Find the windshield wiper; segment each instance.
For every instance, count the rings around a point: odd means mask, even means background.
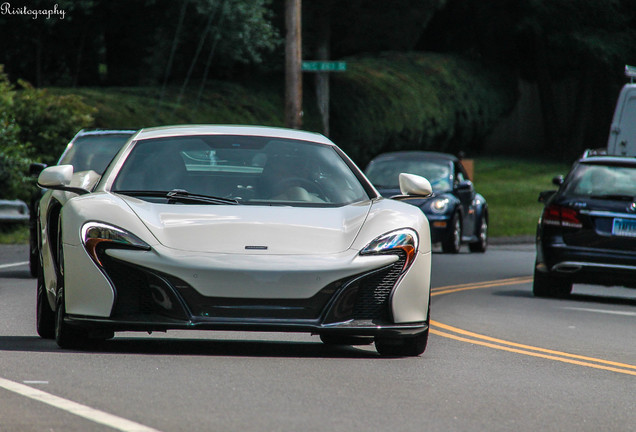
[[[137,197],[150,197],[167,198],[169,203],[173,204],[177,202],[186,203],[197,203],[229,205],[236,205],[240,203],[236,200],[232,199],[191,193],[182,189],[175,189],[169,192],[163,191],[135,190],[119,191],[114,191],[120,194]]]
[[[221,204],[236,205],[240,203],[237,200],[228,198],[211,196],[191,193],[185,190],[179,189],[174,189],[165,195],[168,199],[168,203],[173,203],[180,202],[185,203],[189,202],[194,203]]]

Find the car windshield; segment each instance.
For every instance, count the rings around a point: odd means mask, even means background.
[[[115,155],[128,140],[132,134],[121,134],[100,134],[80,136],[74,140],[61,157],[58,164],[68,164],[73,165],[75,172],[93,170],[101,176]]]
[[[452,166],[450,161],[439,159],[431,159],[427,160],[415,159],[386,159],[373,161],[367,169],[366,174],[369,179],[374,186],[381,189],[399,189],[399,173],[408,173],[418,175],[426,178],[430,182],[434,192],[444,192],[451,189],[452,181]]]
[[[573,174],[564,191],[565,194],[601,198],[623,197],[630,198],[636,197],[636,167],[628,166],[605,165],[593,164],[581,164]]]
[[[331,146],[303,141],[267,137],[231,136],[195,136],[149,139],[137,142],[122,166],[113,184],[112,191],[134,196],[151,201],[184,204],[217,204],[226,203],[303,206],[340,206],[369,199],[368,194],[358,178],[336,150]]]

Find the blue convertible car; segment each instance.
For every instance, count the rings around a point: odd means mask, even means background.
[[[471,252],[485,252],[488,242],[488,208],[485,198],[476,192],[472,183],[459,159],[453,155],[442,153],[418,151],[384,153],[374,158],[366,168],[365,174],[382,195],[388,197],[400,195],[398,179],[400,173],[410,173],[425,177],[430,181],[434,193],[428,198],[407,198],[405,201],[422,209],[430,223],[432,242],[441,244],[443,253],[459,253],[462,244],[467,243]]]

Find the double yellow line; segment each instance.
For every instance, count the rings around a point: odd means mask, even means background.
[[[515,353],[587,367],[636,376],[636,365],[622,363],[578,355],[511,342],[464,330],[432,320],[430,332],[435,335],[459,341]],[[449,286],[431,289],[431,296],[453,293],[461,291],[527,283],[532,282],[532,277],[518,277],[493,281]]]
[[[431,289],[431,295],[433,296],[469,290],[502,286],[506,286],[518,284],[528,283],[532,281],[534,277],[528,276],[519,277],[482,282],[466,284],[455,285],[436,288]]]

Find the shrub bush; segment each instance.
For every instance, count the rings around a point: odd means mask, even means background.
[[[95,109],[83,103],[77,95],[54,95],[43,89],[36,89],[25,82],[20,82],[21,89],[16,89],[4,72],[2,65],[0,66],[0,198],[7,199],[17,198],[29,201],[34,190],[34,180],[28,176],[28,167],[32,161],[44,162],[48,164],[55,163],[66,145],[79,129],[90,126],[93,121],[92,115]]]
[[[20,128],[20,141],[26,145],[26,151],[25,156],[33,160],[50,164],[55,163],[71,138],[81,129],[91,126],[94,120],[93,116],[96,109],[84,103],[80,97],[72,94],[64,95],[56,95],[51,93],[46,89],[37,89],[24,81],[19,81],[21,89],[15,92],[15,96],[13,104],[13,113]]]
[[[501,117],[512,109],[517,98],[517,85],[512,76],[490,70],[480,64],[457,56],[428,53],[385,53],[377,57],[355,58],[347,59],[348,65],[346,73],[332,75],[331,129],[335,140],[359,163],[363,164],[380,152],[399,150],[427,150],[474,153],[479,152],[483,139]]]
[[[14,89],[3,69],[2,65],[0,65],[0,192],[0,199],[28,198],[21,186],[26,180],[26,171],[28,163],[22,156],[25,151],[25,146],[21,144],[19,140],[20,128],[12,114],[12,107],[15,95]]]

